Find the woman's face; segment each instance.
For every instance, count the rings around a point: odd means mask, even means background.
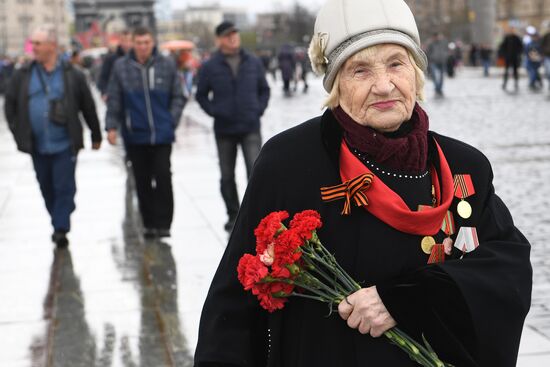
[[[378,46],[372,55],[358,57],[357,54],[349,58],[342,67],[339,80],[339,90],[340,96],[339,103],[343,110],[359,124],[370,127],[382,132],[389,132],[397,130],[403,122],[410,119],[416,100],[416,77],[414,68],[405,48],[394,44],[383,44]]]

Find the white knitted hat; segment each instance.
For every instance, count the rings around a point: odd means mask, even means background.
[[[323,84],[326,91],[330,93],[331,88],[339,69],[350,56],[361,50],[377,44],[390,43],[396,44],[406,47],[412,54],[420,69],[425,70],[427,66],[427,57],[420,47],[420,39],[415,19],[408,5],[402,0],[327,0],[319,12],[316,19],[313,36],[309,48],[309,54],[313,70],[319,75],[325,74]]]

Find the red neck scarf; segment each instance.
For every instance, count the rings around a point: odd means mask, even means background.
[[[443,153],[436,141],[440,161],[441,183],[439,181],[437,173],[432,165],[431,170],[432,183],[435,190],[436,206],[420,211],[411,211],[399,195],[389,188],[350,151],[345,141],[342,140],[340,155],[340,174],[343,182],[349,180],[366,173],[370,173],[374,175],[370,188],[365,193],[369,199],[369,205],[364,207],[376,217],[385,223],[398,230],[406,233],[418,235],[434,235],[440,230],[442,222],[453,199],[453,176]]]
[[[393,133],[386,134],[380,133],[370,127],[361,125],[355,121],[339,106],[332,110],[334,115],[341,126],[344,130],[344,136],[349,145],[368,155],[377,163],[393,169],[409,173],[419,173],[425,171],[427,164],[427,135],[429,123],[428,117],[424,110],[416,103],[410,120],[403,123],[399,130]]]

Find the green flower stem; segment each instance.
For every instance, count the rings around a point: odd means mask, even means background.
[[[351,288],[355,290],[356,291],[361,289],[362,287],[344,270],[336,260],[333,254],[331,254],[320,242],[318,246],[325,256],[329,258],[331,263],[333,263],[336,268],[341,274],[342,276],[346,278],[351,285]]]
[[[296,296],[309,299],[315,300],[323,302],[325,302],[327,301],[323,298],[319,296],[313,296],[302,293],[293,292],[289,295],[292,296]]]
[[[310,292],[322,298],[323,298],[324,302],[332,302],[333,296],[322,291],[318,289],[316,289],[301,281],[296,279],[294,280],[285,279],[281,278],[280,281],[286,283],[293,284]]]
[[[309,280],[315,281],[315,285],[327,292],[331,299],[335,299],[340,297],[341,295],[340,294],[329,287],[307,271],[304,271],[302,274],[307,276]]]
[[[407,334],[402,331],[398,329],[397,330],[402,336],[405,339],[410,343],[417,347],[421,352],[423,356],[424,356],[428,359],[437,367],[440,367],[451,366],[441,361],[435,352],[431,351],[427,348],[408,336]]]
[[[405,341],[409,347],[413,347],[417,349],[417,353],[415,353],[415,356],[418,355],[424,360],[429,360],[430,366],[439,367],[444,367],[448,365],[441,361],[434,352],[432,352],[410,337],[400,329],[395,327],[389,331],[394,333]]]
[[[303,256],[302,258],[307,265],[311,265],[313,269],[306,270],[306,272],[314,272],[318,274],[331,284],[339,293],[344,295],[347,294],[345,289],[333,278],[332,278],[323,271],[320,267],[316,266],[314,262],[307,256]]]
[[[423,366],[428,367],[436,367],[437,365],[432,361],[425,356],[420,353],[419,349],[415,348],[415,346],[410,344],[408,341],[403,338],[392,329],[383,334],[393,343],[401,349],[408,353],[410,358]]]
[[[307,250],[302,252],[308,256],[309,256],[322,265],[331,270],[339,281],[343,284],[346,289],[344,296],[352,292],[354,285],[347,279],[350,279],[349,276],[346,277],[347,274],[342,274],[342,272],[338,270],[335,266],[339,265],[334,261],[328,262],[320,256],[315,250],[315,248],[311,248],[311,246],[307,246],[303,248]],[[335,280],[331,279],[331,283]]]

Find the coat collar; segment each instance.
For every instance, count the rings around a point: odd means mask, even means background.
[[[336,168],[339,169],[339,163],[341,144],[343,137],[343,130],[331,110],[327,108],[321,117],[320,127],[321,129],[321,136],[324,147],[329,156],[331,161]],[[439,159],[435,142],[437,133],[436,134],[428,130],[428,161],[434,164],[439,175],[440,174],[439,165]]]
[[[337,169],[339,166],[339,159],[341,142],[343,137],[343,130],[337,121],[330,109],[326,109],[321,118],[320,127],[321,125],[321,136],[324,147],[328,154],[332,163]]]
[[[225,61],[225,55],[218,49],[212,56],[212,58],[217,60],[221,62]],[[241,58],[243,61],[249,57],[249,55],[247,51],[246,51],[242,48],[239,49],[239,54]]]

